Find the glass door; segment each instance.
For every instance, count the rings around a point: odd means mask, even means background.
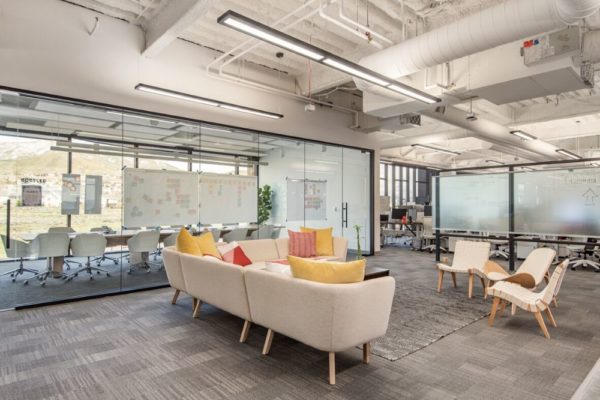
[[[348,243],[349,257],[352,257],[352,253],[371,254],[371,249],[371,169],[370,167],[371,163],[370,152],[367,151],[344,148],[342,164],[343,164],[343,194],[341,210],[342,214],[343,235],[348,239]]]

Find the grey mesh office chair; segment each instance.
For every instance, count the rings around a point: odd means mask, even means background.
[[[141,231],[137,233],[127,241],[127,243],[130,255],[130,264],[128,272],[130,274],[135,267],[146,269],[150,273],[149,254],[157,249],[160,237],[160,232],[155,230],[147,230],[145,231]]]
[[[77,232],[73,229],[74,228],[64,226],[66,227],[51,227],[48,229],[48,233],[65,233],[69,234]],[[83,266],[81,265],[83,264],[70,260],[68,260],[67,255],[64,259],[64,262],[67,267],[67,271],[71,269],[71,264],[75,264],[79,267]]]
[[[32,278],[37,278],[41,280],[41,286],[45,286],[47,278],[52,271],[52,266],[49,260],[54,257],[66,257],[69,253],[69,249],[70,239],[68,233],[43,233],[36,236],[31,245],[32,247],[32,254],[38,258],[47,258],[47,269],[34,275]]]
[[[39,271],[33,269],[24,267],[24,258],[27,258],[31,256],[31,244],[24,241],[12,239],[8,240],[5,235],[0,235],[0,238],[5,249],[6,254],[8,258],[18,259],[19,263],[18,268],[0,274],[0,276],[9,275],[12,277],[12,283],[16,282],[17,277],[27,272],[35,275]]]
[[[223,240],[228,243],[235,241],[245,240],[247,235],[248,229],[249,228],[236,228],[227,233],[223,235]]]
[[[179,232],[175,232],[166,237],[163,241],[163,244],[164,248],[172,246],[176,246],[177,238],[179,234]]]
[[[214,241],[217,242],[218,242],[221,236],[221,229],[217,229],[213,228],[212,230],[211,228],[211,232],[213,236]]]
[[[278,227],[279,228],[275,228],[274,226],[271,238],[274,239],[278,239],[280,235],[282,228]]]
[[[92,262],[96,262],[97,267],[100,267],[101,263],[106,260],[111,260],[116,266],[119,263],[118,258],[108,256],[104,251],[103,255],[93,259],[92,258]],[[90,232],[101,233],[112,233],[110,232],[111,230],[114,234],[114,231],[108,227],[95,227],[90,229]]]
[[[105,273],[107,277],[111,277],[109,271],[96,267],[91,266],[91,257],[101,257],[106,249],[107,241],[103,235],[96,233],[78,235],[71,240],[71,250],[74,257],[86,257],[87,259],[85,265],[74,272],[65,276],[66,281],[70,281],[81,272],[88,272],[90,280],[93,280],[93,270],[98,274]]]
[[[270,239],[272,238],[273,230],[273,226],[271,225],[261,225],[257,230],[253,231],[250,235],[250,240],[263,239],[269,238]]]

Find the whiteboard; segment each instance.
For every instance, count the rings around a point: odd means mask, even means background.
[[[326,211],[326,193],[327,181],[300,179],[293,179],[287,178],[287,221],[323,220],[327,220]]]
[[[200,177],[200,192],[201,196],[200,209],[200,223],[205,224],[251,222],[257,222],[257,177],[253,176],[243,176],[203,173],[199,175]]]
[[[188,172],[157,170],[135,169],[126,168],[124,172],[124,226],[128,227],[182,225],[197,224],[199,220],[199,190],[198,177],[196,173]]]

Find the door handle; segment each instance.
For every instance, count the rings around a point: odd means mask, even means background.
[[[7,201],[7,206],[6,225],[6,241],[5,245],[7,249],[10,249],[10,223],[11,223],[10,219],[11,207],[11,202],[9,198]]]

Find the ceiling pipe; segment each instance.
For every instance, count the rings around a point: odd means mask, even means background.
[[[387,76],[392,79],[397,79],[428,68],[508,43],[543,33],[557,30],[576,23],[596,13],[600,8],[600,0],[510,0],[400,43],[361,59],[359,64]],[[355,79],[358,88],[391,97],[389,92],[361,80]]]

